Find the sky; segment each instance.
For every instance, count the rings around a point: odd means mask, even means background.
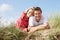
[[[28,8],[32,6],[37,6],[41,8],[44,16],[48,15],[52,15],[53,13],[58,12],[60,11],[60,0],[0,0],[0,17],[2,17],[2,21],[5,22],[10,21],[14,21],[15,22],[21,13],[27,9]]]

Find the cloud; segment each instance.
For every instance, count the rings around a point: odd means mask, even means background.
[[[14,18],[12,17],[9,18],[1,19],[1,24],[3,24],[5,26],[12,24],[16,23],[15,22]]]
[[[8,4],[3,4],[1,5],[0,6],[0,12],[4,12],[8,11],[13,10],[13,6],[12,6]]]

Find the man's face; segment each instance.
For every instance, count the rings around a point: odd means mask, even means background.
[[[42,12],[41,14],[40,10],[35,10],[34,13],[35,19],[38,21],[40,21],[41,17]]]
[[[32,9],[30,9],[27,13],[28,18],[29,17],[33,15],[34,14],[34,10]]]

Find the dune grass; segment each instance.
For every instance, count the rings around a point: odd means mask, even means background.
[[[37,31],[30,36],[32,38],[29,40],[60,40],[60,16],[56,15],[55,16],[51,16],[49,19],[49,21],[50,29],[43,30]],[[13,25],[9,25],[5,27],[0,27],[0,40],[25,40],[25,38],[26,38],[28,34],[27,33],[20,30]]]

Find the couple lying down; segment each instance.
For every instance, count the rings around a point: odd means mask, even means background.
[[[42,11],[40,7],[32,7],[28,8],[25,12],[21,13],[21,14],[18,18],[16,22],[16,27],[20,29],[25,32],[28,32],[29,34],[34,32],[38,30],[50,29],[48,28],[50,28],[49,25],[47,18],[42,15]]]

